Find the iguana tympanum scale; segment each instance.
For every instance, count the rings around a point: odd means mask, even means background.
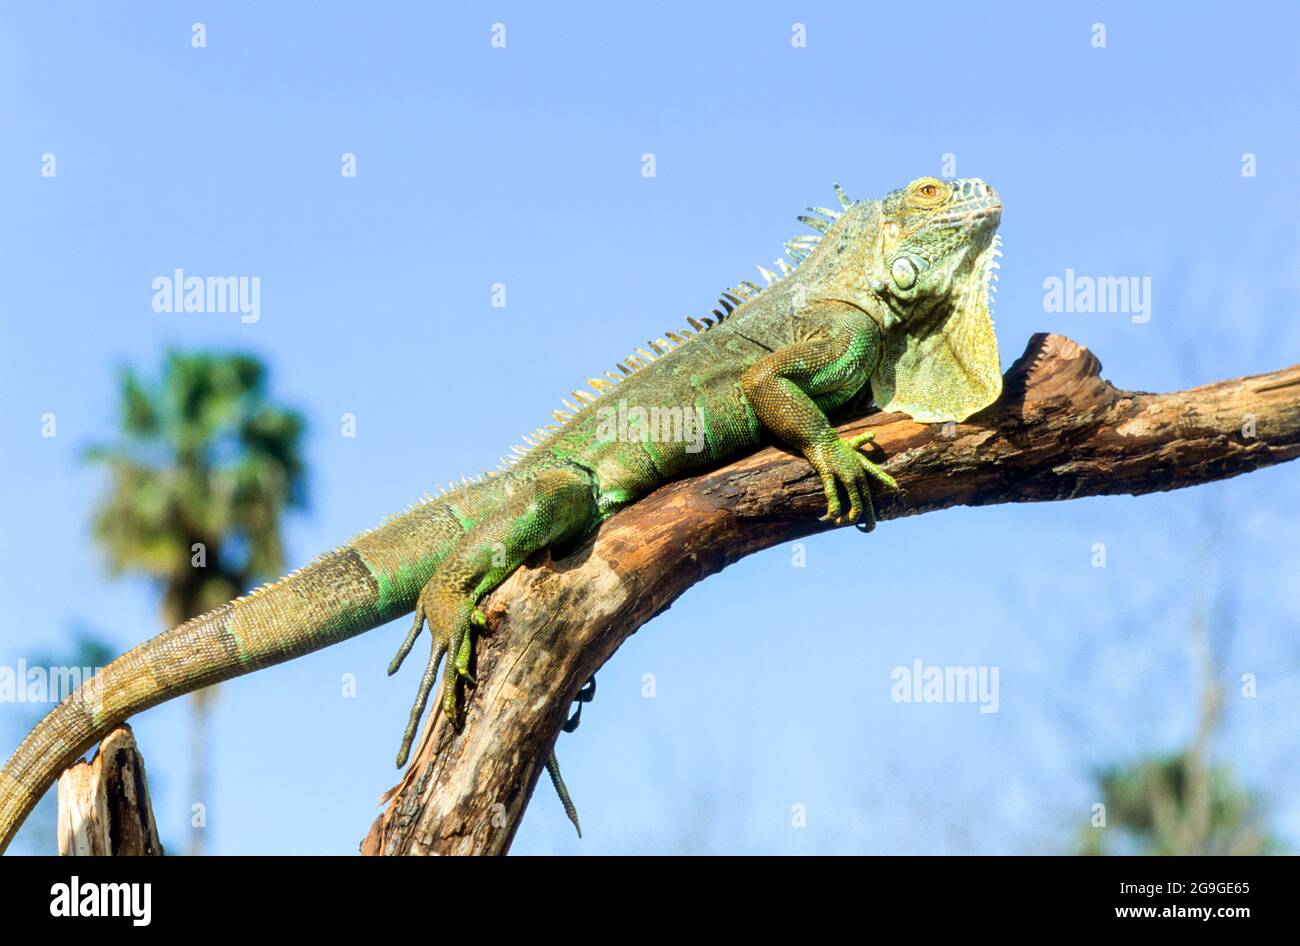
[[[592,532],[601,522],[671,478],[723,464],[775,438],[801,451],[822,478],[830,522],[875,525],[869,482],[894,485],[888,474],[859,451],[870,435],[841,439],[825,414],[868,392],[882,409],[903,411],[922,422],[960,421],[992,402],[1001,390],[1000,364],[989,310],[1001,207],[997,193],[983,181],[922,178],[880,200],[851,201],[836,187],[840,210],[813,209],[802,219],[818,233],[785,244],[793,264],[778,260],[779,276],[759,266],[767,287],[747,282],[725,292],[712,318],[649,343],[561,410],[528,451],[518,447],[508,467],[421,503],[281,580],[174,628],[127,652],[45,716],[0,772],[0,851],[35,803],[63,769],[128,717],[164,700],[313,651],[413,612],[415,620],[389,671],[394,673],[427,623],[434,641],[397,759],[403,765],[443,657],[441,708],[455,722],[459,683],[469,675],[473,629],[484,620],[477,604],[537,550],[567,548]],[[609,423],[618,411],[689,411],[702,424],[703,442],[653,435],[646,425]],[[572,818],[552,757],[548,764]]]

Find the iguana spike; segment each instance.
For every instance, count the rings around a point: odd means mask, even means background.
[[[820,214],[832,220],[838,219],[841,215],[839,212],[827,208],[819,207],[808,207],[807,210],[813,213]]]
[[[629,376],[633,373],[633,369],[626,364],[620,361],[616,366],[625,376]]]
[[[664,354],[671,350],[671,347],[666,340],[662,338],[658,338],[650,341],[650,345],[657,353]]]
[[[562,398],[561,402],[566,409],[574,413],[580,412],[581,408],[571,403],[566,399]]]
[[[797,220],[823,233],[830,227],[826,221],[819,218],[806,215],[799,215]]]
[[[688,323],[697,331],[705,331],[706,326],[693,317],[689,316],[687,318]]]
[[[722,294],[724,300],[729,299],[737,308],[743,304],[739,294],[740,290],[732,288]]]
[[[728,313],[724,313],[715,308],[710,311],[716,318],[718,322],[723,321],[726,317],[730,310],[728,310]]]
[[[551,416],[562,424],[566,422],[569,418],[569,415],[560,410],[556,409],[551,412]]]
[[[792,242],[788,242],[783,245],[789,256],[799,262],[802,262],[808,255],[806,250]]]
[[[740,284],[755,294],[762,293],[762,289],[755,284],[749,281],[745,281]]]
[[[636,350],[637,353],[649,362],[656,360],[656,356],[645,350],[645,348],[638,347]]]
[[[602,392],[611,386],[611,382],[598,378],[589,378],[588,383],[592,388],[600,392]]]
[[[833,187],[842,209],[849,209],[854,203],[843,190],[838,183],[833,183]]]
[[[672,331],[666,333],[669,340],[670,340],[678,344],[683,344],[688,340]]]
[[[774,273],[768,270],[760,264],[756,266],[761,276],[765,279],[765,283],[769,286],[778,281],[779,277]]]
[[[620,376],[616,375],[612,372],[606,372],[606,377],[610,379],[613,384],[617,384],[621,383],[622,379]]]
[[[781,276],[784,277],[789,276],[793,270],[786,262],[784,259],[777,259],[775,263],[781,271]]]
[[[594,403],[597,399],[597,397],[588,392],[580,390],[574,390],[572,393],[578,400],[584,403]]]

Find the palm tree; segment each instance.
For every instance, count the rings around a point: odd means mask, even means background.
[[[283,571],[281,521],[284,510],[305,504],[304,466],[300,450],[304,424],[300,414],[267,401],[266,366],[248,355],[168,352],[159,381],[145,381],[131,368],[122,369],[119,384],[120,433],[113,443],[90,448],[87,458],[109,468],[109,488],[93,514],[93,535],[105,551],[112,574],[135,573],[152,578],[161,592],[163,625],[170,628],[229,600],[259,581]],[[207,799],[206,737],[214,687],[192,695],[192,786],[195,802]],[[190,854],[202,853],[204,831],[191,831]]]

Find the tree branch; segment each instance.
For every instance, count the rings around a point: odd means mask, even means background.
[[[129,726],[121,725],[106,736],[91,761],[78,761],[60,775],[58,782],[58,852],[64,856],[161,856],[163,852],[151,804],[143,760]]]
[[[669,484],[611,519],[578,551],[557,561],[529,562],[486,600],[489,629],[476,646],[478,686],[467,694],[465,731],[454,735],[443,717],[435,716],[409,769],[361,846],[367,854],[501,854],[508,850],[540,772],[578,689],[630,635],[695,583],[750,553],[825,529],[823,489],[806,460],[781,448],[768,448],[715,471]],[[964,505],[1057,500],[1093,495],[1152,493],[1221,479],[1300,456],[1300,366],[1169,394],[1120,391],[1100,378],[1100,362],[1089,351],[1060,336],[1036,335],[1007,374],[1000,401],[961,425],[922,425],[903,415],[875,413],[842,424],[843,433],[875,429],[876,443],[903,489],[897,493],[875,492],[880,520]]]

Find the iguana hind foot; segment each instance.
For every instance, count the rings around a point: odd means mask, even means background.
[[[470,668],[474,629],[486,626],[486,618],[477,603],[510,575],[534,552],[587,533],[596,521],[596,504],[592,480],[585,470],[567,464],[542,470],[525,482],[501,506],[471,527],[436,569],[419,593],[411,628],[389,667],[390,674],[397,671],[426,623],[433,639],[429,663],[421,680],[397,757],[399,767],[404,766],[444,655],[440,707],[452,726],[461,727],[458,686],[462,679],[471,685],[475,682]]]
[[[552,749],[546,760],[546,768],[556,792],[560,799],[566,813],[581,839],[582,833],[577,811],[562,777],[556,752]],[[562,732],[569,733],[575,732],[580,723],[583,704],[590,702],[594,699],[596,684],[594,674],[579,691],[574,698],[577,708],[562,726]]]
[[[577,832],[578,838],[582,837],[581,828],[577,811],[561,775],[557,758],[553,749],[547,756],[545,766],[555,790],[561,801],[566,814]]]

